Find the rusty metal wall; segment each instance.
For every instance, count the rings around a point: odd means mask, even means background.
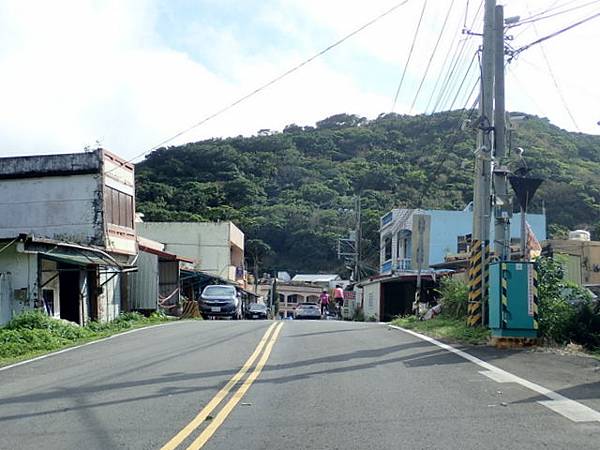
[[[131,300],[130,308],[133,310],[155,310],[158,308],[159,290],[159,267],[158,256],[140,250],[137,262],[138,271],[131,274],[128,278],[130,298]]]
[[[179,261],[159,261],[159,289],[160,297],[164,298],[172,295],[179,287],[180,278],[179,273]],[[177,294],[167,302],[170,304],[176,303],[179,298],[179,294]]]

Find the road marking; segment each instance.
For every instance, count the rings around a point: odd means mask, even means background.
[[[268,359],[283,325],[283,323],[280,323],[273,334],[261,358],[257,364],[254,370],[235,393],[229,401],[207,427],[192,443],[186,450],[197,450],[203,447],[221,425],[237,404],[243,397],[250,387],[260,374]]]
[[[147,329],[172,325],[176,323],[181,323],[178,321],[174,322],[151,325],[126,331],[82,344],[49,353],[42,355],[6,366],[0,367],[0,372],[6,370],[23,365],[67,352],[115,338]]]
[[[578,402],[570,399],[545,387],[529,381],[484,361],[476,357],[447,344],[441,342],[428,336],[400,327],[388,324],[389,327],[405,332],[433,344],[459,356],[485,369],[480,373],[500,383],[506,383],[511,382],[516,383],[550,399],[549,401],[538,401],[538,403],[571,420],[577,422],[587,422],[600,421],[600,412]]]
[[[160,450],[173,450],[191,434],[196,429],[203,423],[209,415],[229,393],[231,390],[248,371],[254,363],[269,340],[269,336],[277,324],[273,323],[267,329],[254,351],[241,368],[229,381],[210,401],[196,416],[193,420],[168,442]]]

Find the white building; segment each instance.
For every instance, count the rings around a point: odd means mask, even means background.
[[[194,267],[198,270],[245,286],[244,253],[244,233],[231,222],[206,223],[202,222],[141,222],[136,224],[138,232],[143,237],[163,243],[166,251],[193,260]]]
[[[120,275],[137,252],[136,236],[133,222],[135,205],[134,170],[132,165],[103,149],[84,153],[0,158],[0,322],[4,323],[20,311],[35,308],[44,309],[51,315],[83,324],[88,320],[111,320],[119,314],[121,305]]]

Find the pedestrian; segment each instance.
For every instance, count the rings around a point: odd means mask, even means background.
[[[342,310],[344,301],[344,293],[342,288],[341,285],[336,285],[336,287],[334,290],[334,302],[336,306],[336,308],[338,312],[338,316],[341,318],[342,314]]]
[[[327,292],[328,291],[324,289],[320,295],[321,313],[321,315],[325,315],[323,314],[328,310],[329,304],[329,296]]]

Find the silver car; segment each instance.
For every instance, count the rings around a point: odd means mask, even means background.
[[[321,320],[321,311],[319,306],[315,303],[300,303],[296,308],[294,312],[294,319],[299,320],[304,319]]]

